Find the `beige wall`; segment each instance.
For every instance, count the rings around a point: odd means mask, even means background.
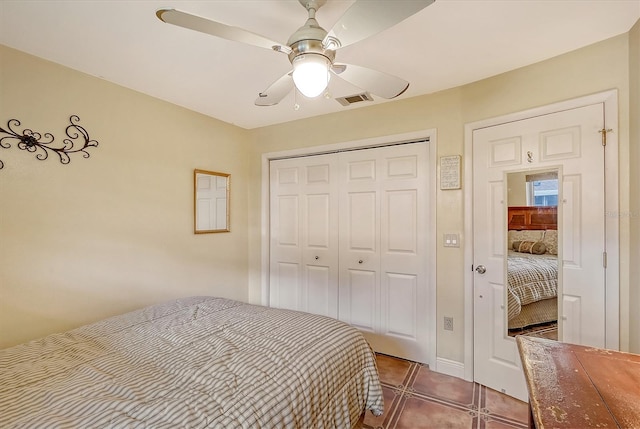
[[[517,173],[509,173],[507,176],[507,199],[508,207],[521,206],[527,206],[526,189],[527,185],[526,178],[527,172],[519,172]]]
[[[637,195],[639,186],[637,181],[629,185],[629,35],[625,34],[591,46],[530,66],[474,83],[433,94],[338,113],[254,130],[250,166],[249,206],[250,252],[250,300],[258,303],[260,299],[260,247],[261,158],[263,153],[402,133],[433,128],[437,129],[437,156],[464,154],[464,124],[611,89],[619,89],[619,123],[618,132],[620,155],[620,211],[629,211],[630,194]],[[462,232],[464,217],[463,196],[469,189],[457,191],[437,191],[437,320],[441,321],[444,315],[454,317],[454,331],[443,331],[442,323],[438,323],[437,357],[462,362],[464,357],[463,321],[468,315],[464,315],[463,248],[442,248],[442,236],[444,232]],[[629,220],[621,219],[621,339],[623,349],[629,349],[629,340]],[[631,335],[639,335],[635,327]]]
[[[629,216],[631,239],[630,254],[630,313],[630,332],[629,349],[640,354],[640,21],[638,21],[629,34],[630,41],[629,46],[630,110],[630,182],[634,185],[631,190],[631,199]]]
[[[246,163],[247,131],[37,58],[0,46],[0,127],[6,128],[6,121],[14,117],[22,123],[18,131],[25,127],[42,133],[51,132],[61,142],[70,115],[77,114],[91,137],[99,142],[99,147],[90,149],[90,159],[73,156],[70,165],[62,165],[54,154],[45,161],[35,160],[34,155],[16,148],[0,149],[0,158],[6,166],[0,172],[0,348],[174,297],[201,294],[212,294],[247,300],[247,167]],[[231,173],[231,233],[193,235],[193,171],[194,167]]]

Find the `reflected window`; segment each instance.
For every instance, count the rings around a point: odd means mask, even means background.
[[[558,206],[558,181],[556,173],[539,173],[539,174],[526,175],[527,193],[527,205],[532,206]]]

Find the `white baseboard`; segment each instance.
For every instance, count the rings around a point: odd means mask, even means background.
[[[439,373],[463,379],[465,378],[465,372],[463,363],[443,358],[436,358],[436,366],[432,369]]]

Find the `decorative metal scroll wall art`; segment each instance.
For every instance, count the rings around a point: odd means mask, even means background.
[[[74,114],[69,118],[70,124],[66,127],[65,132],[68,138],[64,138],[61,143],[54,144],[55,137],[49,133],[41,134],[26,128],[20,133],[13,128],[21,125],[20,121],[16,119],[10,119],[7,124],[7,130],[0,127],[0,134],[6,134],[8,135],[0,138],[0,147],[6,149],[11,148],[11,140],[17,140],[17,148],[36,154],[36,159],[41,160],[46,160],[50,153],[55,153],[59,157],[61,164],[69,164],[71,160],[70,154],[77,153],[82,153],[84,158],[88,158],[91,155],[87,151],[88,148],[98,146],[98,141],[90,139],[89,135],[85,128],[79,125],[80,118]],[[4,163],[0,160],[0,169],[4,168]]]

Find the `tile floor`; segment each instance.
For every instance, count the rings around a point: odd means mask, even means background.
[[[509,330],[508,334],[513,337],[517,335],[524,335],[543,338],[554,340],[558,341],[558,331],[557,322],[552,322],[550,323],[542,324],[521,329]]]
[[[365,415],[363,429],[420,429],[424,428],[449,429],[486,429],[527,428],[528,416],[528,407],[525,403],[475,383],[433,372],[425,365],[389,356],[377,354],[377,362],[384,393],[385,411],[382,416],[376,417],[369,412]]]

